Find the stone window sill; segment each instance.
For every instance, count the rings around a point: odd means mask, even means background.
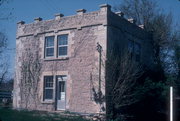
[[[45,61],[49,61],[58,60],[66,60],[70,58],[67,56],[61,56],[63,57],[59,57],[55,58],[56,57],[52,58],[44,58]]]
[[[52,100],[45,100],[40,103],[44,104],[53,104],[55,102]]]

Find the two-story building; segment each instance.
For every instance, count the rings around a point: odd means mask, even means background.
[[[106,100],[100,105],[94,98],[94,93],[101,89],[102,95],[106,96],[106,61],[109,57],[110,50],[115,47],[118,47],[119,53],[127,47],[133,53],[133,57],[136,61],[140,62],[148,67],[152,65],[153,60],[152,56],[151,35],[144,31],[143,26],[138,26],[133,19],[125,19],[122,12],[115,13],[111,11],[111,6],[105,4],[100,6],[100,10],[86,13],[84,9],[77,10],[77,14],[72,16],[63,16],[63,14],[57,14],[53,20],[43,20],[40,18],[36,18],[34,22],[26,25],[23,21],[19,22],[17,26],[16,47],[16,75],[14,85],[13,108],[22,108],[51,111],[66,110],[73,112],[88,113],[98,113],[102,107],[106,110]]]

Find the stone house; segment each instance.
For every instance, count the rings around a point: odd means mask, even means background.
[[[26,24],[22,21],[17,24],[16,49],[16,74],[14,86],[13,108],[23,108],[40,110],[53,111],[65,110],[73,112],[86,113],[97,113],[106,109],[106,103],[105,99],[100,105],[94,98],[94,95],[99,89],[105,97],[106,93],[106,61],[109,57],[110,50],[116,46],[122,50],[129,47],[133,54],[133,58],[137,61],[149,67],[151,67],[153,61],[151,45],[151,35],[143,30],[143,26],[136,25],[134,19],[125,19],[122,12],[115,13],[111,11],[111,6],[106,4],[100,6],[100,10],[86,13],[84,9],[77,10],[77,14],[72,16],[63,16],[63,14],[59,14],[55,15],[55,19],[43,21],[41,18],[36,18],[34,22],[29,24]],[[38,76],[37,78],[26,71],[31,70],[30,72]],[[33,77],[32,81],[27,80]]]

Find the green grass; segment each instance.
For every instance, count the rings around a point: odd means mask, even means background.
[[[55,113],[51,113],[39,111],[27,111],[23,110],[25,111],[20,110],[22,111],[14,110],[10,109],[0,108],[0,119],[3,121],[90,121],[82,118],[83,117],[77,116],[68,116],[62,115]]]

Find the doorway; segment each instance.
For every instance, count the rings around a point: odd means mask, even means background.
[[[66,86],[67,76],[57,76],[56,81],[56,103],[57,101],[56,105],[56,109],[59,110],[65,110],[66,106]]]

